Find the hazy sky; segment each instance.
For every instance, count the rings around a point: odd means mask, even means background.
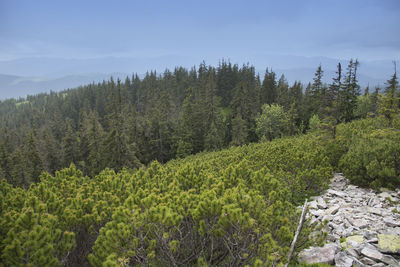
[[[113,56],[126,57],[194,56],[208,60],[234,57],[243,59],[260,55],[274,54],[308,56],[324,56],[336,58],[344,58],[357,57],[362,60],[393,59],[400,59],[400,0],[350,0],[234,1],[203,0],[191,1],[127,1],[115,0],[111,1],[39,0],[0,0],[0,61],[29,57],[96,58]]]

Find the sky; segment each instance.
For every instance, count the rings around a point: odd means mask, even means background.
[[[131,1],[115,0],[111,1],[73,0],[64,1],[46,0],[0,0],[0,63],[27,58],[95,59],[108,58],[139,58],[143,60],[155,58],[164,58],[173,65],[180,58],[192,59],[194,64],[204,60],[213,64],[222,58],[231,59],[242,63],[255,58],[271,55],[311,57],[326,57],[342,59],[357,58],[362,61],[387,60],[398,60],[400,56],[400,0],[331,0],[231,1],[204,0],[200,1]]]

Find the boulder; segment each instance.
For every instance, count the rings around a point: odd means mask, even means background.
[[[325,201],[324,201],[322,197],[320,197],[316,199],[316,203],[318,208],[322,209],[326,209],[327,207],[327,205]]]
[[[389,265],[390,266],[394,267],[397,266],[395,267],[400,267],[400,263],[393,257],[389,255],[383,255],[383,257],[381,261]]]
[[[363,257],[365,258],[361,258],[360,261],[365,265],[371,266],[377,263],[378,262],[376,262],[373,260],[367,257]]]
[[[391,217],[387,217],[389,218],[384,218],[383,220],[387,226],[392,227],[399,227],[400,225],[400,221],[396,220],[395,220]]]
[[[353,263],[353,261],[350,257],[349,258],[345,252],[339,252],[339,253],[335,255],[335,266],[338,267],[352,267]]]
[[[371,207],[367,207],[367,211],[370,213],[378,215],[382,215],[382,210],[378,208]]]
[[[317,203],[314,199],[313,201],[308,202],[308,207],[311,209],[317,210],[318,208]]]
[[[330,243],[332,244],[327,244],[323,247],[312,247],[303,251],[299,253],[298,257],[298,261],[301,263],[313,264],[314,263],[322,263],[333,264],[335,259],[335,254],[341,249],[335,244]]]
[[[352,235],[354,236],[350,236],[346,238],[346,242],[349,241],[354,241],[361,244],[362,243],[364,242],[364,236],[360,235]]]
[[[378,234],[378,247],[382,252],[394,254],[400,254],[400,236],[393,235],[387,234]]]
[[[350,221],[353,226],[358,228],[363,229],[369,226],[369,222],[366,219],[362,218],[360,219],[355,219]]]
[[[376,249],[372,247],[368,246],[366,246],[361,250],[361,254],[373,260],[381,261],[383,257],[383,254]]]
[[[340,207],[340,206],[336,204],[337,205],[334,205],[330,207],[326,210],[325,210],[324,214],[327,215],[333,215],[337,213]]]
[[[335,196],[342,197],[342,198],[346,196],[347,196],[347,194],[341,191],[330,189],[329,190],[328,188],[327,193],[332,195]]]

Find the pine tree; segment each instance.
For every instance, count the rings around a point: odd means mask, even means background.
[[[274,72],[271,70],[270,72],[267,67],[264,77],[261,89],[261,97],[260,95],[261,100],[261,104],[271,104],[276,102],[278,97],[276,80],[276,76]]]
[[[341,92],[342,84],[342,70],[341,63],[338,63],[337,68],[336,77],[334,77],[332,83],[329,87],[327,95],[328,99],[325,111],[326,113],[325,120],[329,126],[331,124],[333,138],[337,137],[336,136],[336,126],[340,123],[341,119],[340,110]]]
[[[385,89],[385,94],[382,98],[380,108],[380,113],[387,119],[388,123],[388,127],[392,127],[393,118],[395,114],[398,114],[399,110],[399,103],[398,103],[400,99],[397,95],[398,85],[397,72],[396,68],[396,64],[397,63],[393,62],[394,66],[394,73],[392,76],[392,78],[387,81],[387,86]]]
[[[322,82],[323,72],[322,67],[323,66],[319,65],[315,73],[315,77],[313,78],[313,82],[310,89],[309,93],[310,99],[310,112],[313,114],[318,114],[319,116],[323,115],[322,109],[325,107],[326,101],[326,94],[327,96],[326,87]]]
[[[289,93],[289,85],[284,75],[282,74],[278,82],[277,91],[277,104],[283,107],[284,107],[285,110],[289,110],[291,103],[291,97]]]
[[[28,164],[27,168],[30,178],[29,180],[33,182],[39,182],[39,177],[43,170],[42,160],[41,159],[38,150],[36,137],[33,130],[31,131],[30,131],[27,137],[25,148],[25,152],[26,158]]]
[[[354,117],[354,112],[356,108],[357,102],[357,98],[360,94],[360,88],[358,84],[357,76],[357,72],[359,64],[358,60],[353,61],[352,58],[349,63],[347,68],[347,72],[343,82],[340,94],[340,111],[341,117],[343,121],[347,122],[351,121]]]
[[[72,163],[77,163],[78,151],[78,140],[74,131],[70,123],[71,122],[67,122],[66,127],[66,131],[65,135],[62,140],[63,154],[63,160],[64,164],[63,164],[65,167],[70,165]]]
[[[88,149],[87,157],[85,163],[88,172],[92,177],[97,174],[107,166],[103,159],[102,152],[103,154],[104,149],[102,146],[102,141],[104,137],[104,132],[102,127],[98,120],[98,116],[95,111],[91,111],[87,119],[84,135],[88,141],[88,145],[87,149]]]
[[[224,131],[222,117],[222,111],[220,107],[220,99],[217,95],[217,90],[215,78],[215,70],[209,70],[208,80],[206,84],[206,92],[205,109],[206,121],[207,129],[205,139],[205,149],[210,150],[220,149],[223,144],[223,135]]]

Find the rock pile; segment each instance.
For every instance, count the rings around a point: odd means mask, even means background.
[[[377,193],[370,189],[365,189],[349,184],[348,180],[341,174],[335,174],[331,181],[330,187],[323,196],[313,198],[309,205],[309,215],[312,223],[319,223],[326,222],[324,229],[328,235],[328,243],[323,247],[306,249],[298,255],[299,261],[309,263],[328,263],[337,266],[347,267],[354,266],[400,266],[400,190]]]

